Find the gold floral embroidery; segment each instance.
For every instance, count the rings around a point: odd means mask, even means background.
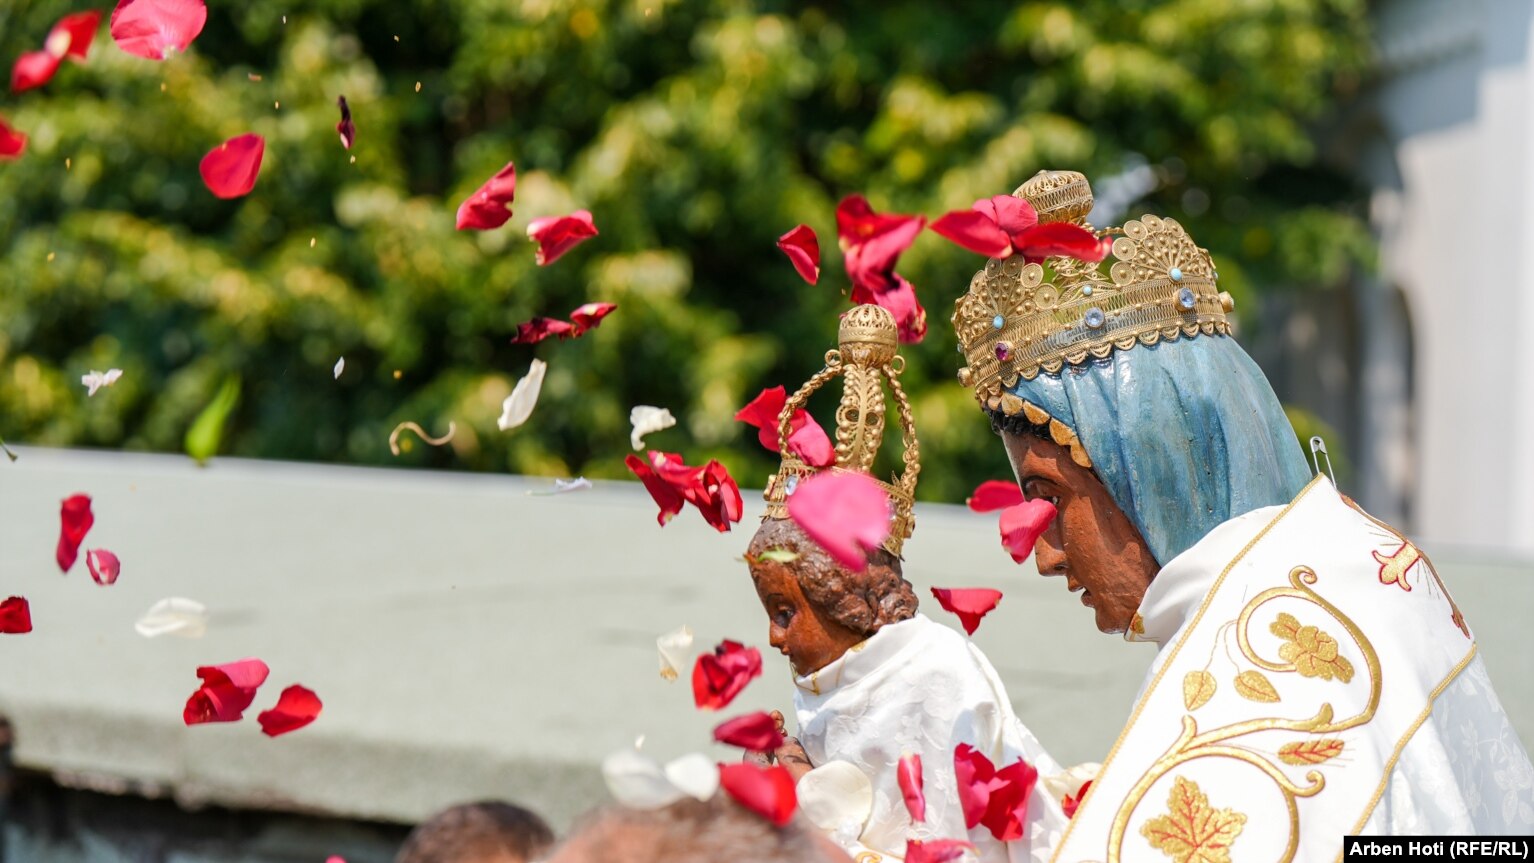
[[[1168,813],[1146,821],[1139,832],[1156,848],[1176,863],[1231,863],[1230,846],[1241,832],[1247,819],[1246,815],[1231,809],[1213,809],[1197,783],[1179,776],[1175,780],[1168,799]]]
[[[883,859],[881,855],[873,852],[869,852],[865,851],[860,853],[855,859],[854,863],[879,863]]]
[[[1186,710],[1194,711],[1206,704],[1214,694],[1217,688],[1216,680],[1213,674],[1205,670],[1189,671],[1184,677],[1183,686],[1183,694]]]
[[[1354,672],[1353,666],[1346,658],[1339,655],[1338,644],[1331,636],[1312,624],[1303,626],[1292,614],[1280,613],[1270,628],[1272,633],[1285,641],[1279,652],[1281,659],[1293,664],[1295,670],[1304,677],[1319,677],[1325,680],[1339,679],[1346,684],[1352,679]]]
[[[1249,700],[1267,703],[1275,703],[1280,701],[1280,697],[1272,683],[1261,672],[1254,670],[1246,670],[1237,675],[1234,682],[1237,693]]]
[[[1286,764],[1297,766],[1322,763],[1341,754],[1344,748],[1344,741],[1336,738],[1323,738],[1313,740],[1292,742],[1279,747],[1278,758]]]
[[[1379,581],[1385,585],[1398,584],[1405,592],[1410,592],[1412,588],[1405,578],[1407,572],[1421,560],[1421,552],[1410,542],[1404,540],[1396,551],[1389,555],[1382,555],[1378,550],[1372,553],[1375,560],[1381,564],[1379,571]]]
[[[1130,632],[1138,636],[1144,636],[1145,634],[1143,617],[1136,611],[1132,617],[1130,624]]]

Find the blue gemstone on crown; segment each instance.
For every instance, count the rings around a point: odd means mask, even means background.
[[[1005,321],[1004,317],[999,314],[992,319],[993,327],[998,330],[1003,328]]]
[[[1081,292],[1083,296],[1091,296],[1093,292],[1093,286],[1089,284],[1084,286],[1083,285]]]
[[[1169,270],[1169,275],[1172,281],[1176,282],[1180,282],[1183,277],[1182,271],[1178,267],[1174,267]]]
[[[785,485],[785,495],[791,495],[796,491],[799,481],[799,476],[796,474],[789,477]]]
[[[1105,316],[1100,308],[1093,307],[1086,312],[1083,319],[1086,326],[1091,329],[1101,329],[1105,323]]]
[[[1179,308],[1185,311],[1192,311],[1196,303],[1196,297],[1193,291],[1188,288],[1182,288],[1177,295],[1177,301]]]

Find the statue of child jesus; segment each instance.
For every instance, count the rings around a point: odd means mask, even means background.
[[[1035,778],[1019,838],[1003,843],[979,817],[972,794],[968,819],[955,767],[956,748],[967,746],[999,770],[1023,759],[1045,777],[1061,771],[1014,713],[1003,686],[985,656],[961,634],[920,614],[916,594],[903,576],[899,551],[912,526],[911,497],[917,471],[915,432],[897,378],[894,319],[877,306],[858,306],[842,318],[841,349],[828,355],[828,369],[788,401],[780,421],[781,429],[816,386],[838,373],[847,379],[838,420],[836,470],[867,472],[882,439],[886,379],[900,404],[905,434],[905,474],[888,486],[894,514],[890,538],[858,572],[841,565],[786,516],[786,500],[803,477],[816,472],[788,451],[786,431],[781,437],[784,465],[767,487],[768,512],[749,547],[750,574],[769,621],[769,643],[788,657],[795,676],[798,736],[765,757],[787,766],[799,783],[801,801],[813,821],[825,807],[810,804],[827,797],[842,798],[819,823],[860,863],[901,860],[908,840],[967,839],[982,861],[1046,861],[1067,821],[1058,803]],[[925,817],[913,825],[897,775],[902,756],[919,754],[924,776]],[[867,781],[848,782],[849,765]]]

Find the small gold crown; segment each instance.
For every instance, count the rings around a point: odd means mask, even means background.
[[[967,366],[958,373],[961,384],[974,388],[982,407],[1012,413],[1022,409],[1019,399],[1002,397],[1020,379],[1032,380],[1042,371],[1057,373],[1065,364],[1106,357],[1113,351],[1201,334],[1229,334],[1232,300],[1217,288],[1217,273],[1207,250],[1198,247],[1176,221],[1147,214],[1122,226],[1094,231],[1099,236],[1118,235],[1112,246],[1111,263],[1094,264],[1063,256],[1047,259],[1054,280],[1046,282],[1046,269],[1019,256],[991,260],[973,277],[969,291],[957,301],[953,322]],[[1082,173],[1043,170],[1012,193],[1033,205],[1041,222],[1071,222],[1093,231],[1086,218],[1094,203],[1090,187]]]
[[[843,315],[839,325],[839,348],[826,352],[825,366],[788,399],[778,418],[778,440],[782,462],[779,472],[769,480],[764,495],[767,505],[765,518],[788,519],[787,499],[804,479],[823,470],[869,474],[882,442],[885,425],[886,399],[882,383],[887,380],[899,411],[903,440],[903,473],[886,482],[874,479],[889,496],[892,509],[891,532],[882,546],[897,557],[914,528],[914,492],[919,471],[919,452],[911,408],[898,378],[904,368],[904,359],[897,355],[897,326],[890,312],[876,305],[858,305]],[[807,464],[788,448],[792,417],[816,390],[838,375],[844,379],[843,393],[836,417],[835,465],[822,469]]]

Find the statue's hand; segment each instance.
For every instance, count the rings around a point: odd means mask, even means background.
[[[771,754],[776,762],[786,768],[796,783],[802,776],[814,768],[803,747],[797,739],[790,737]]]

